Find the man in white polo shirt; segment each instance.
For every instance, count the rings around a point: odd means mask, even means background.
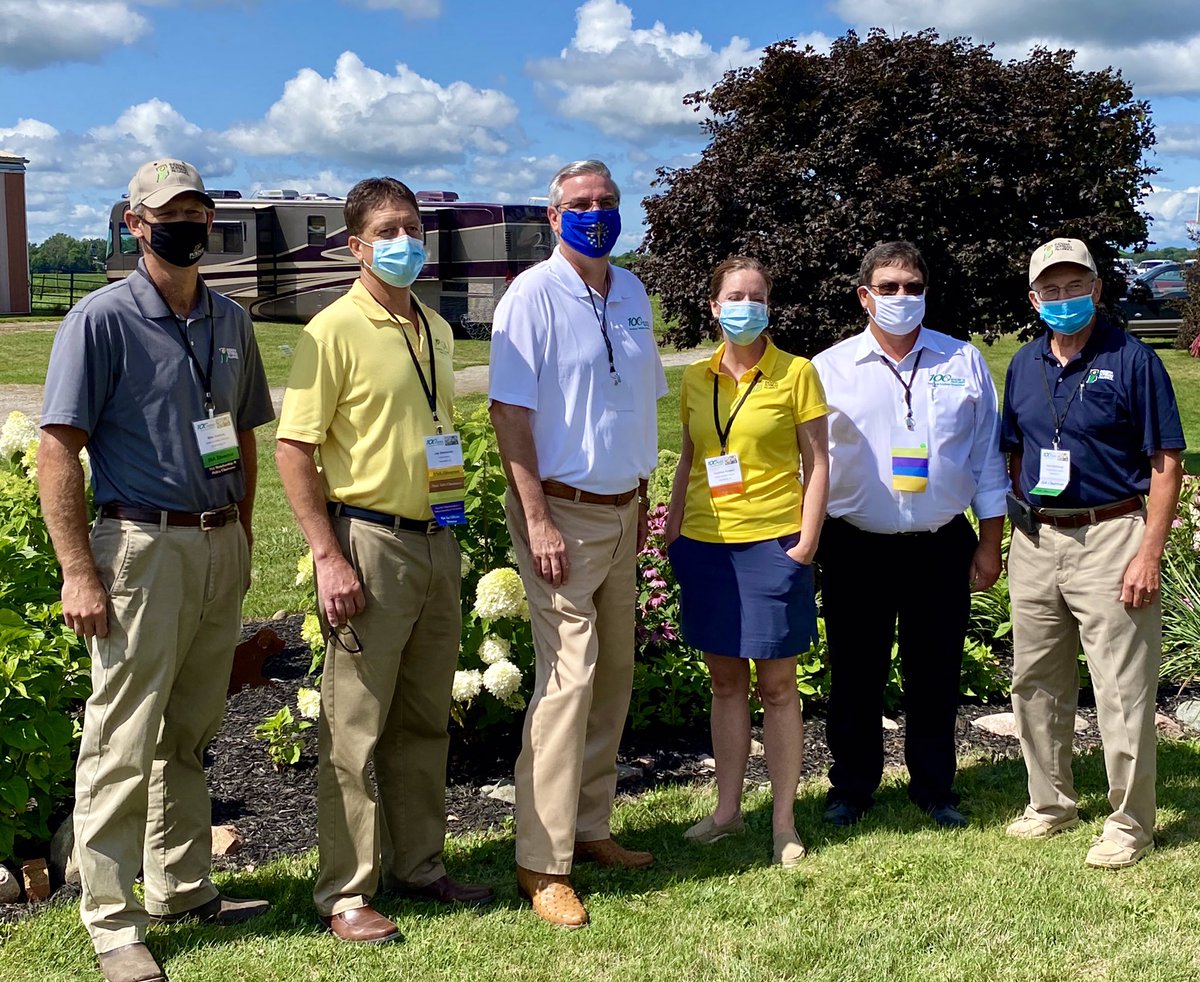
[[[998,441],[999,420],[994,385],[981,353],[970,344],[923,327],[928,268],[915,245],[892,241],[869,250],[860,267],[857,296],[869,318],[867,329],[813,358],[826,392],[830,427],[830,494],[817,560],[822,568],[822,597],[832,673],[827,738],[833,760],[825,819],[836,825],[853,825],[871,805],[884,768],[881,717],[894,640],[898,639],[905,707],[905,750],[910,798],[944,828],[965,825],[953,787],[956,764],[954,736],[970,590],[987,590],[997,580],[1008,483]],[[963,512],[970,506],[979,520],[979,539]]]
[[[648,867],[652,855],[624,849],[610,837],[609,822],[616,782],[615,760],[632,690],[637,552],[645,541],[647,516],[646,482],[657,458],[656,400],[668,392],[653,333],[650,303],[638,278],[607,261],[620,233],[619,191],[604,163],[590,160],[567,164],[550,183],[548,218],[560,242],[550,259],[518,276],[496,309],[492,336],[489,392],[491,415],[509,479],[507,515],[530,608],[536,659],[536,678],[516,767],[517,875],[519,888],[543,919],[562,927],[582,927],[589,918],[568,880],[575,858],[623,868]]]

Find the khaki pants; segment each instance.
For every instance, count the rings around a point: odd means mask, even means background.
[[[565,874],[571,871],[575,841],[607,839],[616,781],[616,756],[632,690],[638,505],[606,506],[547,498],[552,519],[565,541],[570,565],[567,582],[556,589],[535,574],[522,511],[510,492],[505,506],[529,603],[536,662],[534,689],[524,724],[523,746],[516,765],[516,860],[520,866],[538,872]]]
[[[430,534],[391,530],[372,523],[341,517],[332,520],[343,552],[358,574],[366,598],[366,609],[351,621],[362,651],[352,654],[334,642],[328,644],[321,687],[318,820],[319,872],[313,895],[319,913],[325,917],[369,904],[383,876],[385,883],[421,887],[445,875],[442,857],[445,835],[445,790],[451,691],[461,636],[460,555],[456,539],[449,529]],[[368,776],[368,763],[373,763],[378,801]]]
[[[143,940],[149,912],[158,915],[190,910],[218,894],[210,880],[211,808],[203,766],[203,749],[217,732],[223,716],[233,653],[241,630],[241,601],[249,573],[249,550],[239,522],[211,531],[172,527],[167,529],[105,518],[92,530],[91,547],[102,580],[110,595],[107,638],[91,640],[93,692],[87,703],[76,777],[75,831],[82,888],[81,915],[97,953]],[[133,896],[134,879],[144,868],[145,908]]]
[[[1156,746],[1155,699],[1161,654],[1161,603],[1137,609],[1128,608],[1119,600],[1124,572],[1141,544],[1145,526],[1144,513],[1116,518],[1071,531],[1042,526],[1036,539],[1015,530],[1008,558],[1014,633],[1013,707],[1028,775],[1030,802],[1025,815],[1055,822],[1076,815],[1077,796],[1072,777],[1072,742],[1078,690],[1077,653],[1082,642],[1094,688],[1109,787],[1110,813],[1102,836],[1124,846],[1139,848],[1152,842],[1155,817]]]

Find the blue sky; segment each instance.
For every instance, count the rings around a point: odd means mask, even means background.
[[[641,201],[659,165],[687,166],[705,146],[694,114],[680,104],[683,94],[712,85],[726,69],[754,63],[765,44],[795,36],[822,48],[849,28],[909,31],[928,27],[994,44],[1000,57],[1024,57],[1035,43],[1078,50],[1077,68],[1119,67],[1152,105],[1159,143],[1151,163],[1162,168],[1143,207],[1155,217],[1152,236],[1161,246],[1183,244],[1200,195],[1200,4],[1195,0],[1055,0],[747,0],[741,3],[667,0],[160,0],[0,0],[0,148],[30,158],[27,183],[30,238],[37,242],[56,231],[103,236],[108,210],[140,163],[157,155],[181,156],[199,166],[210,188],[293,188],[342,194],[360,177],[389,172],[418,189],[454,189],[465,197],[513,202],[544,194],[547,180],[561,163],[587,156],[607,160],[624,192],[622,250],[640,242]]]

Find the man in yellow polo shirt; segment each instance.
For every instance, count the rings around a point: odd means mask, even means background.
[[[381,881],[408,894],[443,902],[481,904],[494,898],[490,888],[457,883],[447,875],[442,859],[445,830],[445,782],[451,688],[460,642],[460,553],[450,526],[462,520],[462,498],[439,491],[431,505],[429,470],[463,460],[452,427],[452,329],[437,313],[424,307],[409,290],[425,259],[418,203],[410,188],[390,177],[362,180],[349,192],[344,211],[350,249],[363,268],[348,293],[314,317],[300,337],[282,408],[276,458],[285,491],[313,552],[319,611],[329,630],[321,696],[318,820],[319,871],[314,896],[321,922],[343,942],[381,943],[401,938],[395,923],[370,906]],[[368,779],[368,763],[373,763],[378,801]]]

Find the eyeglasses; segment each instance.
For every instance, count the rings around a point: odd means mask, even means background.
[[[1034,291],[1039,300],[1052,302],[1062,299],[1072,299],[1082,296],[1091,292],[1095,281],[1093,277],[1091,281],[1074,281],[1063,286],[1050,286]]]
[[[363,649],[358,635],[350,622],[337,627],[328,626],[328,640],[348,653],[355,654],[361,653]]]
[[[908,296],[921,296],[925,290],[925,283],[918,281],[901,284],[891,281],[886,281],[879,284],[869,284],[868,289],[880,296],[894,296],[901,292]]]
[[[600,210],[610,210],[618,208],[620,203],[616,196],[607,196],[599,199],[575,199],[558,205],[560,211],[566,211],[581,212],[590,210],[593,204]]]

